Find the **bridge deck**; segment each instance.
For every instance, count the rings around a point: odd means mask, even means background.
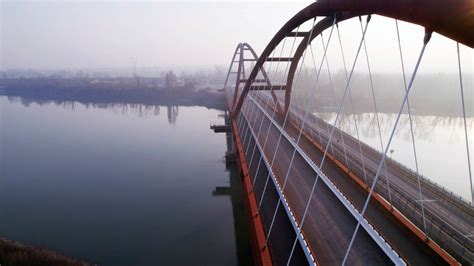
[[[323,183],[319,182],[314,193],[303,228],[304,233],[317,257],[322,264],[340,264],[353,232],[357,221],[351,216]],[[405,228],[401,227],[385,209],[372,203],[369,208],[366,216],[373,226],[374,224],[384,236],[407,261],[418,264],[438,264],[442,262],[440,257],[408,232]],[[298,221],[300,221],[316,174],[302,156],[296,153],[284,192],[288,199]],[[388,263],[387,257],[365,231],[360,230],[348,262],[352,264],[373,264]],[[246,115],[256,133],[260,126],[260,122],[263,122],[262,130],[259,135],[259,143],[264,143],[267,130],[271,130],[265,147],[265,155],[270,162],[274,155],[280,133],[275,125],[271,125],[270,119],[264,115],[263,110],[247,108]],[[331,161],[326,161],[323,169],[356,207],[360,210],[367,193],[355,184],[347,174],[341,170]],[[293,149],[289,140],[282,137],[279,146],[273,170],[280,183],[283,184],[286,176]],[[323,154],[308,141],[302,138],[300,144],[314,162],[319,165]],[[298,132],[288,125],[287,132],[296,140]],[[252,100],[253,108],[259,107]],[[244,140],[245,148],[249,140]]]
[[[472,237],[472,226],[474,219],[474,209],[468,204],[452,194],[430,182],[425,178],[421,176],[421,189],[425,200],[424,204],[428,235],[438,243],[446,250],[452,253],[463,254],[457,258],[469,262],[474,261],[474,245]],[[400,210],[422,230],[423,225],[416,174],[400,164],[387,158],[386,163],[386,173],[383,169],[375,190],[385,198],[389,198],[386,180],[388,175],[393,205]],[[345,144],[350,170],[356,173],[359,177],[363,178],[362,163],[362,157],[359,150],[357,139],[335,128],[333,141],[337,157],[341,162],[345,162],[343,147],[343,143]],[[324,148],[331,132],[327,132],[332,126],[311,114],[305,124],[304,132],[311,136],[316,140],[323,143]],[[379,152],[362,143],[361,149],[365,159],[365,164],[369,185],[373,181],[381,156]],[[292,105],[292,119],[301,122],[305,113]],[[259,94],[266,104],[269,98],[269,94]],[[273,102],[266,108],[272,112]],[[283,96],[279,95],[278,99],[282,100]]]

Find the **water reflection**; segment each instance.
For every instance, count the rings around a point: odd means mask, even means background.
[[[211,194],[216,197],[223,196],[230,197],[234,221],[235,237],[238,262],[239,265],[253,265],[252,255],[251,251],[249,229],[248,221],[245,217],[243,202],[242,198],[243,194],[241,180],[236,163],[234,162],[228,162],[226,159],[226,169],[229,174],[229,186],[217,186]],[[227,149],[226,154],[229,152],[233,152],[234,146],[231,132],[225,132]],[[229,121],[228,112],[218,114],[219,118],[223,118],[226,124],[229,125]]]
[[[435,133],[432,128],[448,128],[453,131],[458,130],[464,130],[464,122],[462,117],[442,116],[424,116],[412,115],[412,120],[415,137],[422,137],[428,140],[432,141]],[[341,114],[338,121],[338,127],[351,135],[356,136],[356,129],[354,125],[354,117],[358,124],[359,133],[364,137],[369,138],[378,137],[378,131],[375,113],[362,113],[360,114]],[[411,141],[410,120],[408,115],[402,113],[396,132],[397,136],[402,138],[407,141]],[[379,113],[378,117],[382,134],[385,135],[390,133],[397,115],[392,113]],[[316,115],[333,125],[336,115],[335,113],[316,113]],[[468,117],[466,120],[468,132],[472,131],[474,123],[474,117]]]
[[[131,104],[86,104],[70,102],[32,101],[0,97],[0,220],[1,236],[28,244],[42,247],[101,265],[235,265],[246,262],[247,257],[237,258],[241,253],[242,231],[238,193],[231,191],[231,198],[212,196],[211,192],[217,187],[225,187],[230,179],[230,190],[234,191],[236,180],[235,171],[227,170],[222,159],[226,146],[225,136],[209,131],[209,121],[217,119],[219,111],[202,107],[150,106]],[[165,108],[170,111],[170,115],[159,115]]]
[[[167,114],[168,120],[170,124],[175,124],[178,114],[179,111],[178,106],[167,106]]]
[[[8,96],[7,98],[9,102],[14,103],[21,103],[23,106],[28,107],[32,104],[36,104],[40,106],[54,105],[62,108],[68,110],[73,111],[79,106],[83,106],[87,109],[106,109],[111,111],[116,114],[129,115],[137,115],[140,117],[159,116],[160,114],[160,105],[149,105],[129,103],[91,103],[93,102],[80,103],[72,101],[59,101],[32,99],[18,97]],[[169,124],[175,124],[177,120],[179,113],[179,107],[175,105],[167,105],[166,108],[167,112],[167,116]]]
[[[463,118],[452,116],[428,116],[412,115],[413,127],[420,173],[431,180],[450,190],[469,201],[470,201],[470,187]],[[341,114],[336,126],[357,139],[357,133],[353,118],[357,120],[360,140],[378,151],[382,151],[380,144],[375,113],[363,113],[359,114]],[[413,150],[409,116],[406,114],[402,114],[390,148],[394,152],[387,155],[411,169],[415,169],[415,162]],[[378,117],[380,124],[380,128],[384,149],[388,140],[397,116],[396,114],[379,113]],[[474,121],[474,117],[467,117],[467,129],[469,138],[469,148],[471,152],[474,148],[472,140]],[[322,112],[314,114],[332,125],[336,117],[336,113]],[[471,156],[471,167],[473,162]]]
[[[211,194],[215,197],[229,197],[232,205],[232,210],[234,221],[234,231],[238,265],[253,265],[250,243],[249,228],[248,221],[245,217],[244,208],[242,198],[243,193],[240,178],[236,164],[230,164],[226,166],[226,168],[229,174],[229,186],[217,186]]]

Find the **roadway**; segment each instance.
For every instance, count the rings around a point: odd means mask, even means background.
[[[275,162],[272,168],[273,172],[282,188],[287,175],[289,177],[283,191],[298,222],[300,222],[312,187],[317,175],[311,165],[299,152],[295,152],[292,167],[288,173],[288,169],[294,150],[293,142],[297,139],[299,132],[292,126],[285,127],[286,131],[293,139],[283,137],[279,128],[273,124],[269,117],[273,111],[270,105],[265,109],[262,99],[255,98],[257,94],[251,93],[244,109],[245,116],[264,151],[264,155],[270,163],[275,155]],[[348,245],[354,231],[357,221],[331,190],[329,186],[320,180],[317,184],[309,206],[308,212],[302,229],[313,253],[321,264],[341,264]],[[440,257],[396,221],[388,210],[382,207],[375,201],[371,201],[365,217],[404,260],[410,264],[423,265],[438,265],[443,263]],[[347,262],[350,265],[377,265],[390,263],[387,256],[368,233],[361,227]],[[368,193],[358,185],[331,160],[326,160],[322,170],[355,207],[359,212]],[[306,138],[301,138],[299,144],[303,149],[306,155],[318,166],[321,162],[323,153],[318,149]],[[248,146],[251,137],[244,138],[244,147]],[[249,132],[242,131],[243,136],[247,136]],[[265,145],[267,133],[269,137]]]
[[[425,178],[421,176],[421,188],[423,195],[423,202],[427,227],[427,234],[447,250],[458,254],[468,262],[473,264],[474,256],[473,230],[474,210],[468,203],[464,202],[449,192],[444,190],[430,182]],[[423,224],[418,185],[416,174],[400,164],[388,158],[382,170],[375,190],[387,200],[392,199],[393,205],[401,211],[423,230]],[[338,159],[346,164],[351,171],[356,173],[364,181],[364,173],[361,169],[365,164],[366,174],[369,185],[371,185],[381,158],[381,153],[362,143],[360,147],[357,139],[340,130],[336,126],[332,142]],[[325,146],[329,138],[331,126],[321,119],[313,115],[309,115],[304,127],[304,132]],[[305,115],[304,111],[292,105],[291,110],[291,120],[300,125]],[[273,101],[268,102],[271,96],[267,93],[259,93],[260,105],[265,106],[268,101],[267,112],[273,112],[274,106]],[[390,196],[387,186],[387,176],[389,180]],[[282,100],[282,95],[278,95],[278,99]],[[346,153],[348,158],[347,165],[345,158]],[[345,152],[343,145],[345,143]],[[362,162],[364,157],[364,164]]]

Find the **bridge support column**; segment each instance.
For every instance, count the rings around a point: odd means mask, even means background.
[[[253,190],[253,183],[245,157],[243,145],[238,130],[237,119],[232,119],[231,116],[226,115],[226,124],[228,123],[231,127],[233,140],[230,148],[231,148],[234,153],[235,158],[241,178],[241,182],[243,189],[243,200],[246,210],[246,214],[250,227],[251,243],[255,265],[272,265],[271,255],[268,248],[265,248],[266,238],[263,222],[260,215],[258,215],[258,205]],[[231,105],[229,101],[226,102],[230,111],[231,109]]]

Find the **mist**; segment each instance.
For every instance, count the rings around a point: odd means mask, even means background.
[[[149,2],[68,1],[0,1],[0,70],[23,69],[31,69],[44,71],[59,70],[75,70],[104,71],[126,73],[135,68],[152,75],[169,68],[190,71],[217,65],[227,67],[232,53],[239,42],[246,42],[251,44],[259,55],[273,36],[286,21],[312,1],[275,2],[271,1],[243,2],[232,1],[218,2],[214,1],[178,2],[153,1]],[[396,47],[394,21],[375,16],[367,34],[370,56],[376,58],[388,56],[386,51]],[[455,72],[440,62],[455,62],[455,43],[434,33],[431,46],[435,46],[434,51],[446,51],[446,53],[427,54],[426,59],[429,63],[433,57],[435,61],[424,67],[432,72]],[[422,27],[400,22],[400,28],[405,47],[405,58],[415,58],[418,50],[409,48],[419,46],[424,31]],[[357,23],[342,22],[340,28],[345,44],[356,44],[361,35]],[[467,63],[464,71],[471,72],[474,59],[472,49],[461,46]],[[386,63],[377,67],[378,72],[394,72],[400,69]],[[145,69],[158,69],[153,73]]]
[[[0,5],[1,13],[1,56],[0,65],[1,69],[22,68],[47,69],[110,68],[131,68],[134,60],[138,67],[227,65],[230,56],[239,41],[250,41],[259,52],[283,23],[311,1],[293,3],[237,2],[127,2],[20,1],[1,1]],[[265,20],[258,16],[266,12]]]

